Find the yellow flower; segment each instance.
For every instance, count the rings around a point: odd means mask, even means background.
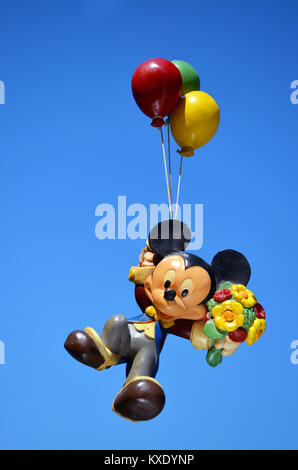
[[[222,330],[226,330],[230,332],[235,330],[243,324],[245,318],[243,312],[243,306],[238,302],[228,300],[214,306],[212,310],[212,314],[214,318],[215,324],[218,328]]]
[[[250,326],[246,340],[247,344],[251,345],[255,343],[260,337],[264,332],[266,328],[266,320],[264,319],[256,318],[251,326]]]
[[[239,284],[236,284],[231,287],[232,295],[233,293],[233,298],[242,304],[245,308],[249,308],[253,307],[256,303],[257,301],[253,293],[249,290],[243,285]]]

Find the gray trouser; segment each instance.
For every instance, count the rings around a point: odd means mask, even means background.
[[[104,343],[113,353],[118,354],[128,363],[128,373],[126,382],[136,377],[143,376],[147,376],[154,377],[156,365],[157,357],[155,340],[146,337],[144,333],[137,331],[133,324],[128,322],[127,318],[123,315],[115,315],[106,322],[102,332],[101,337]]]

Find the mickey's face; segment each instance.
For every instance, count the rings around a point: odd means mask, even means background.
[[[156,309],[159,317],[165,320],[173,320],[181,318],[186,319],[201,320],[205,315],[206,309],[203,305],[199,305],[209,294],[211,287],[211,280],[207,271],[202,266],[197,266],[185,267],[185,261],[182,256],[174,254],[166,257],[159,263],[152,274],[146,278],[144,286],[147,295]]]

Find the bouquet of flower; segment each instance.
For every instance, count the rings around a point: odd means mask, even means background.
[[[208,351],[206,359],[209,365],[214,367],[221,363],[223,355],[229,355],[220,345],[226,343],[227,336],[232,344],[245,342],[249,345],[254,344],[264,332],[266,327],[265,312],[260,303],[258,303],[253,293],[241,284],[236,284],[224,282],[209,301],[207,305],[208,311],[203,331],[206,336],[211,339],[211,346]]]

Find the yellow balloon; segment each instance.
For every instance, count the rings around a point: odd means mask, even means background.
[[[219,124],[220,117],[220,113],[218,105],[212,97],[206,93],[201,91],[192,91],[181,97],[176,107],[171,115],[171,131],[175,140],[182,149],[178,151],[181,155],[189,157],[193,155],[194,149],[199,148],[209,142],[216,132]]]

